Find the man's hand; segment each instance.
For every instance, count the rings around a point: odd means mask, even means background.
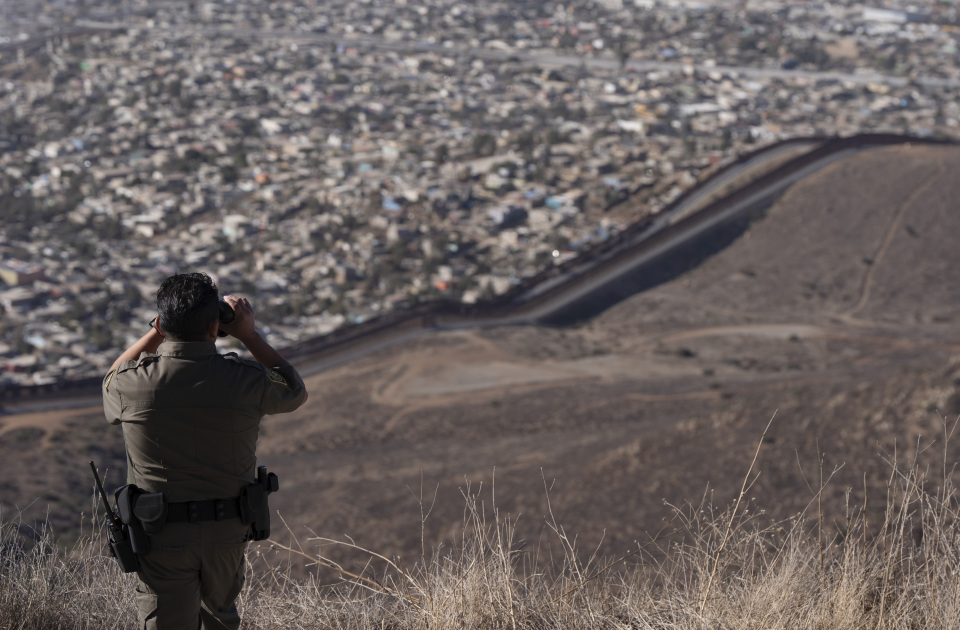
[[[267,367],[273,367],[289,364],[286,360],[260,336],[255,327],[254,309],[246,298],[229,295],[223,298],[234,310],[235,318],[231,323],[219,325],[223,330],[236,338],[242,343],[258,362]]]
[[[234,312],[234,320],[228,324],[220,324],[220,328],[225,332],[247,345],[247,341],[257,335],[255,324],[254,310],[248,299],[231,295],[227,295],[222,299],[230,305]]]

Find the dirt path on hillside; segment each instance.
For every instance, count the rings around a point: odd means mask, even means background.
[[[804,339],[831,339],[887,347],[912,347],[918,344],[907,340],[846,334],[839,330],[796,323],[706,327],[652,337],[628,350],[568,359],[534,359],[519,356],[472,331],[438,334],[437,340],[445,338],[449,343],[431,344],[429,348],[407,350],[390,360],[377,362],[376,374],[368,367],[349,370],[351,377],[377,379],[373,387],[373,402],[398,409],[395,420],[427,407],[475,403],[508,391],[515,393],[590,381],[609,382],[625,379],[670,380],[702,376],[700,366],[658,355],[654,350],[664,345],[698,338],[751,337],[775,341],[794,341]],[[701,392],[690,396],[706,396],[714,394]]]
[[[93,408],[85,410],[52,411],[0,416],[0,440],[8,439],[11,432],[22,429],[38,429],[44,432],[41,444],[44,449],[50,448],[50,437],[54,431],[64,427],[68,418],[87,413],[93,413]]]
[[[418,344],[401,352],[372,360],[368,359],[309,377],[307,383],[346,378],[370,382],[371,402],[395,409],[384,428],[387,432],[409,415],[428,408],[480,403],[507,393],[530,393],[592,380],[600,383],[631,379],[655,383],[702,377],[701,367],[691,362],[676,361],[656,351],[664,346],[697,339],[750,338],[773,341],[830,340],[876,347],[876,352],[857,359],[854,364],[869,364],[880,353],[906,349],[945,348],[941,343],[864,333],[868,322],[857,322],[856,327],[845,331],[842,327],[826,327],[798,323],[754,324],[704,327],[643,338],[628,348],[602,354],[563,359],[535,359],[521,356],[477,331],[440,332],[427,335],[430,343]],[[64,426],[68,419],[99,412],[99,407],[0,416],[0,439],[16,429],[33,428],[43,430],[43,448],[49,448],[49,435]],[[689,392],[651,393],[633,393],[635,399],[652,400],[716,397],[717,391],[694,390]],[[582,329],[579,333],[589,339],[590,332]],[[960,352],[959,344],[953,350]]]
[[[851,321],[855,319],[854,315],[865,307],[870,297],[876,271],[884,259],[886,253],[903,223],[903,219],[916,199],[928,190],[934,182],[938,181],[944,171],[943,163],[939,160],[936,170],[925,178],[920,185],[916,187],[895,212],[885,235],[872,259],[871,263],[868,267],[864,277],[858,302],[849,310],[840,315]]]

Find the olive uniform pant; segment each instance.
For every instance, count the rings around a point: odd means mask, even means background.
[[[244,551],[247,543],[222,543],[185,546],[180,548],[155,549],[140,559],[136,597],[139,626],[142,630],[237,630],[240,625],[240,616],[234,603],[244,583]]]

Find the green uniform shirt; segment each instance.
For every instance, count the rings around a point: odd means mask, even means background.
[[[106,418],[113,424],[121,424],[127,453],[128,481],[149,492],[163,492],[168,503],[237,497],[244,486],[253,482],[256,475],[256,447],[262,415],[294,411],[305,399],[305,386],[297,371],[290,365],[267,368],[256,362],[240,358],[233,354],[219,355],[214,342],[181,342],[163,341],[156,354],[143,354],[138,360],[126,361],[104,378],[103,399]]]

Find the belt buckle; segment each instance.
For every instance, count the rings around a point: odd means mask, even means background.
[[[225,516],[225,500],[214,500],[214,520],[219,521],[224,520]]]
[[[187,503],[188,518],[188,522],[192,523],[196,523],[200,521],[199,512],[199,503],[195,501],[191,501]]]

